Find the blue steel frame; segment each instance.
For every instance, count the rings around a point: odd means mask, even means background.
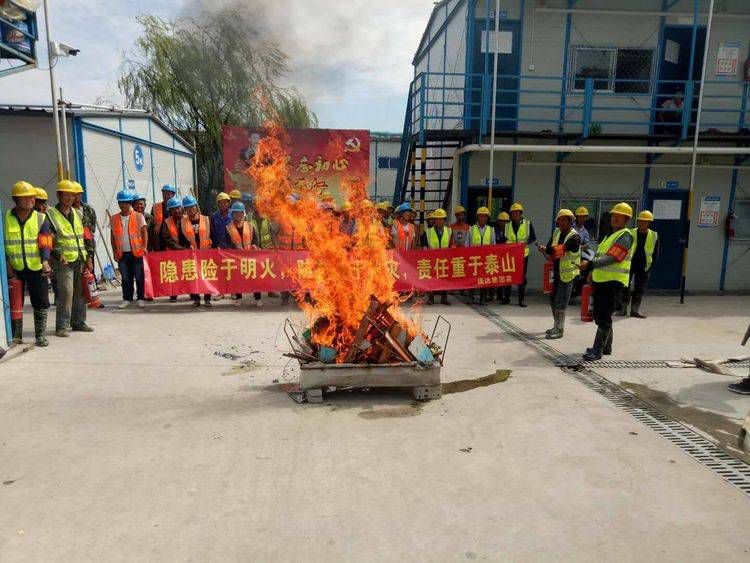
[[[12,74],[23,70],[27,67],[35,67],[37,64],[37,53],[36,44],[38,40],[38,29],[36,15],[34,12],[29,12],[25,20],[28,31],[21,28],[12,22],[4,18],[0,17],[0,24],[16,31],[31,41],[30,56],[11,47],[3,41],[2,36],[0,36],[0,50],[4,51],[23,61],[26,65],[11,68],[4,70],[0,70],[0,77]]]

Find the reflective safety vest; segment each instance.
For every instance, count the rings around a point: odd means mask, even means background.
[[[199,220],[199,242],[196,241],[196,237],[192,222],[189,217],[185,216],[182,218],[181,225],[183,234],[190,244],[190,248],[194,250],[211,248],[210,229],[210,221],[208,216],[200,215]]]
[[[22,227],[15,214],[8,210],[5,215],[4,233],[5,239],[5,248],[6,258],[15,272],[27,269],[33,271],[40,271],[42,267],[41,255],[39,245],[39,233],[45,219],[45,215],[33,210]]]
[[[164,214],[164,206],[163,202],[159,202],[154,205],[153,210],[153,215],[155,228],[154,229],[157,234],[160,232],[163,223],[165,219]]]
[[[575,279],[579,272],[578,264],[580,264],[581,252],[580,245],[578,251],[574,252],[566,251],[560,259],[559,263],[560,279],[565,283],[569,283]],[[552,241],[552,246],[558,245],[561,234],[560,228],[556,228],[553,234]],[[577,232],[571,228],[564,240],[562,244],[566,244],[571,237],[577,235]]]
[[[505,234],[508,244],[517,243],[521,243],[526,244],[524,251],[524,256],[527,257],[530,253],[529,248],[527,244],[530,233],[530,222],[526,219],[522,219],[521,223],[519,224],[517,234],[514,230],[512,221],[507,223],[505,229]]]
[[[138,219],[139,213],[132,210],[128,224],[128,234],[130,242],[131,251],[134,257],[144,257],[145,250],[145,246],[143,238],[141,234],[141,230],[138,226]],[[124,232],[121,214],[117,214],[111,217],[111,226],[113,237],[113,242],[115,259],[119,261],[122,257],[123,252],[122,247],[122,240]]]
[[[253,228],[247,221],[243,221],[242,235],[239,231],[234,222],[229,223],[226,228],[231,241],[235,248],[242,249],[250,249],[252,245],[252,238]]]
[[[413,249],[413,242],[415,239],[415,228],[413,224],[408,223],[404,225],[399,221],[394,222],[397,238],[396,248],[399,250],[409,250]]]
[[[468,224],[464,223],[459,225],[457,222],[449,226],[452,230],[454,246],[461,247],[465,246],[466,240],[470,233],[471,228]]]
[[[626,288],[629,284],[629,278],[632,255],[632,251],[629,251],[623,261],[619,262],[615,262],[605,267],[597,268],[592,271],[592,280],[597,283],[602,283],[610,281],[616,281],[620,283]],[[610,250],[623,234],[628,234],[632,236],[630,229],[624,228],[612,234],[599,244],[595,259],[607,255]]]
[[[645,271],[648,272],[653,264],[653,257],[658,239],[658,232],[648,229],[644,248],[646,260],[646,264]],[[631,231],[634,238],[633,251],[632,255],[635,251],[637,243],[638,230],[636,228]]]
[[[273,247],[273,240],[270,222],[267,218],[263,218],[259,224],[257,218],[253,218],[252,223],[255,230],[258,234],[258,239],[261,250]]]
[[[283,228],[277,235],[278,244],[281,249],[292,250],[300,250],[304,249],[304,241],[302,237],[297,234],[296,230],[292,229],[288,230]]]
[[[48,216],[56,233],[54,237],[54,249],[68,262],[74,262],[80,259],[83,260],[87,257],[84,240],[84,228],[82,222],[81,215],[75,209],[71,209],[71,216],[73,220],[73,225],[56,207],[48,208]]]
[[[489,224],[484,227],[483,233],[479,225],[472,225],[470,229],[471,242],[472,246],[486,246],[491,244],[492,230],[493,229]]]
[[[426,230],[426,235],[428,246],[431,249],[447,248],[450,246],[452,231],[449,227],[443,227],[442,237],[438,238],[437,230],[433,227],[431,227]]]

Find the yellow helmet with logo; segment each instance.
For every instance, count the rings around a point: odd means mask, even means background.
[[[28,182],[24,181],[19,181],[14,184],[12,188],[12,197],[25,197],[32,196],[36,197],[37,192],[33,185]]]
[[[441,208],[440,208],[436,210],[432,213],[434,219],[445,219],[447,218],[447,214],[445,210]]]
[[[568,217],[572,219],[576,218],[574,214],[571,210],[563,208],[558,211],[556,218],[558,219],[562,217]]]
[[[37,187],[36,189],[35,187],[36,193],[36,199],[39,200],[44,201],[48,200],[48,195],[46,191],[42,188]]]
[[[581,206],[576,209],[575,214],[577,216],[589,216],[589,212],[588,210],[585,206]]]
[[[521,203],[517,202],[516,202],[512,204],[510,208],[510,212],[519,211],[523,212],[525,210],[524,209]]]
[[[654,218],[653,213],[647,210],[643,210],[645,211],[640,212],[638,216],[637,215],[637,220],[642,221],[646,221],[650,222],[654,221]]]
[[[466,211],[465,207],[459,205],[455,207],[454,214],[462,213],[466,213]]]
[[[490,212],[488,208],[486,207],[481,207],[477,210],[476,214],[477,216],[482,215],[490,216]]]
[[[57,183],[57,191],[60,192],[76,194],[78,191],[74,181],[67,180],[63,180]]]
[[[622,202],[615,205],[611,210],[610,214],[617,214],[632,218],[633,214],[632,208],[628,203]]]

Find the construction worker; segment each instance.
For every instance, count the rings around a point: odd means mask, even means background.
[[[521,307],[526,307],[525,300],[525,292],[527,284],[527,275],[529,251],[529,245],[536,242],[536,235],[532,223],[523,217],[524,209],[521,203],[517,202],[512,204],[510,211],[510,217],[511,221],[506,225],[506,238],[508,244],[519,243],[525,245],[524,254],[524,276],[523,283],[518,286],[518,305]]]
[[[390,227],[391,226],[392,226],[395,220],[394,214],[394,210],[395,208],[393,204],[389,201],[388,203],[387,201],[387,217],[386,221]]]
[[[627,225],[633,214],[631,206],[623,202],[615,205],[611,211],[610,221],[613,232],[600,243],[595,257],[591,261],[582,260],[580,264],[581,273],[590,273],[593,285],[594,319],[597,325],[597,331],[593,347],[588,349],[582,358],[587,361],[599,360],[603,355],[611,354],[613,337],[612,316],[621,291],[628,286],[634,237]]]
[[[588,249],[591,241],[590,233],[589,232],[585,225],[589,218],[589,210],[584,206],[579,206],[575,212],[575,221],[574,228],[580,237],[582,250]]]
[[[50,228],[53,238],[51,261],[52,269],[55,275],[57,288],[56,321],[56,337],[68,337],[68,329],[79,332],[94,332],[86,323],[86,303],[84,298],[82,276],[84,269],[91,271],[93,267],[93,257],[87,248],[81,214],[72,207],[78,190],[74,182],[67,180],[58,182],[57,189],[58,205],[48,208],[47,216],[50,222]]]
[[[229,192],[230,202],[230,206],[234,204],[242,201],[242,194],[239,189],[234,189]]]
[[[355,220],[351,217],[351,212],[353,208],[351,202],[346,201],[341,205],[340,230],[341,232],[350,236],[354,235],[356,228],[356,224]]]
[[[84,240],[93,264],[93,260],[95,255],[95,236],[97,228],[97,217],[94,208],[87,203],[83,202],[84,188],[79,182],[73,182],[76,188],[75,198],[72,206],[80,213],[84,229]],[[93,267],[89,269],[93,272]]]
[[[433,225],[427,228],[421,238],[423,248],[432,250],[448,248],[452,246],[452,231],[450,227],[445,226],[447,215],[446,211],[442,209],[437,209],[430,214]],[[440,303],[444,305],[452,305],[448,300],[447,290],[438,292],[431,292],[428,297],[428,305],[433,305],[435,293],[438,293],[441,297]]]
[[[189,248],[189,243],[185,240],[183,245],[183,238],[180,233],[183,216],[182,200],[175,196],[167,201],[165,207],[166,217],[162,223],[160,233],[160,240],[159,247],[162,251],[171,250],[184,250]],[[177,295],[172,295],[168,300],[172,303],[177,302]]]
[[[47,347],[46,329],[49,304],[47,279],[51,272],[50,262],[50,252],[52,244],[50,225],[46,215],[34,209],[37,190],[29,182],[19,181],[12,188],[12,196],[16,206],[5,213],[4,229],[5,249],[9,277],[21,281],[21,300],[28,290],[33,310],[36,346]],[[23,318],[11,321],[13,343],[19,344],[23,343]]]
[[[154,220],[153,227],[153,231],[149,234],[151,239],[153,240],[154,250],[168,250],[160,245],[163,240],[161,236],[163,223],[170,214],[167,208],[167,204],[170,199],[176,196],[178,190],[170,184],[164,184],[161,189],[162,197],[162,201],[154,203],[151,214]]]
[[[258,241],[253,227],[246,219],[246,206],[241,202],[234,202],[230,208],[230,213],[233,221],[227,226],[227,232],[230,248],[242,250],[257,248]],[[234,305],[238,307],[241,305],[242,293],[234,294]]]
[[[263,250],[271,250],[277,247],[274,230],[277,230],[277,226],[271,223],[269,219],[261,215],[257,208],[257,201],[253,200],[250,204],[251,208],[251,214],[247,221],[250,223],[257,238],[257,247]],[[255,303],[258,308],[263,307],[262,294],[259,292],[254,292]]]
[[[411,219],[414,213],[409,203],[403,203],[394,209],[395,217],[395,221],[391,229],[391,236],[393,243],[393,247],[397,250],[412,250],[416,248],[417,243],[416,228]]]
[[[390,219],[388,211],[388,202],[381,202],[377,204],[376,209],[382,225],[384,229],[388,232],[390,232],[390,228],[393,223],[388,220]]]
[[[147,240],[147,251],[154,251],[155,249],[154,233],[155,229],[155,222],[153,216],[149,213],[146,212],[146,197],[136,191],[133,196],[132,207],[133,210],[139,213],[143,216],[147,226],[147,231],[148,235]]]
[[[659,248],[658,233],[649,229],[654,219],[652,212],[644,210],[637,216],[637,228],[632,230],[635,245],[632,258],[629,283],[622,293],[622,307],[617,316],[625,316],[630,306],[630,317],[642,319],[648,318],[640,312],[640,308],[645,288],[647,284],[652,266],[659,258]]]
[[[499,212],[497,219],[497,224],[495,230],[495,244],[503,244],[507,243],[506,232],[506,226],[510,220],[510,215],[506,212]],[[505,285],[506,286],[501,286],[496,289],[498,302],[501,304],[510,304],[511,286]]]
[[[210,236],[210,220],[208,216],[201,214],[196,198],[191,195],[187,195],[182,199],[183,216],[180,224],[180,228],[179,232],[181,243],[188,248],[193,250],[204,249],[209,249],[213,246]],[[203,295],[205,307],[212,308],[211,298],[211,294],[208,293]],[[190,294],[194,307],[200,307],[200,296],[197,294]]]
[[[249,192],[242,192],[241,197],[241,201],[244,206],[246,211],[246,215],[252,213],[253,197]]]
[[[47,208],[48,204],[48,194],[43,188],[35,187],[35,201],[34,208],[37,212],[42,213],[46,213]]]
[[[470,228],[465,242],[465,246],[474,247],[494,245],[496,242],[495,229],[489,224],[490,212],[487,207],[480,207],[477,211],[476,217],[477,223]],[[488,298],[489,288],[479,288],[479,305],[486,305]],[[473,302],[473,290],[471,297]]]
[[[118,309],[126,309],[132,304],[134,295],[134,283],[136,289],[137,305],[140,309],[145,307],[145,298],[144,293],[145,279],[143,259],[148,245],[148,227],[144,216],[139,212],[133,210],[133,200],[139,195],[131,190],[122,190],[116,194],[120,212],[111,217],[111,245],[122,279],[122,290],[123,300]]]
[[[553,328],[546,331],[546,339],[558,339],[563,337],[564,333],[566,310],[569,301],[574,280],[578,277],[581,257],[581,239],[573,225],[575,218],[574,213],[568,209],[560,209],[556,218],[556,227],[546,246],[542,245],[537,247],[547,260],[554,262],[554,288],[550,296],[550,302],[554,323]]]
[[[223,192],[219,192],[216,198],[217,210],[211,216],[211,237],[213,248],[229,248],[229,242],[226,234],[227,232],[226,228],[231,221],[231,214],[228,212],[231,205],[231,199],[228,193]]]
[[[453,237],[452,244],[453,247],[461,247],[466,246],[466,242],[470,227],[466,220],[466,209],[459,204],[455,209],[454,213],[456,221],[450,225]]]

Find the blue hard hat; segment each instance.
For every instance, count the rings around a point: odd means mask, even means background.
[[[168,211],[175,208],[181,208],[182,206],[182,201],[177,197],[173,197],[168,200],[167,205],[167,207],[166,205]]]
[[[144,195],[143,195],[137,192],[133,192],[133,197],[132,201],[144,200],[145,202],[146,198]]]
[[[117,193],[117,202],[132,202],[134,199],[135,192],[132,190],[122,190]]]
[[[231,213],[238,212],[242,212],[243,214],[247,211],[246,210],[244,206],[241,202],[236,202],[231,205],[230,210]]]
[[[169,184],[166,184],[162,186],[162,191],[168,191],[174,194],[178,193],[177,192],[177,189],[173,186]]]
[[[183,198],[182,202],[182,206],[186,208],[198,205],[196,198],[191,195],[187,195]]]
[[[408,203],[403,203],[396,207],[394,211],[396,214],[401,213],[408,211],[412,211],[411,205]]]
[[[253,195],[248,192],[242,192],[241,199],[243,201],[252,203],[253,201]]]

